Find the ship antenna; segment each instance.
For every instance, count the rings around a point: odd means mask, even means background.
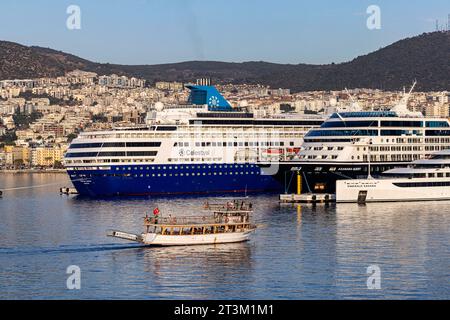
[[[401,103],[406,105],[409,100],[411,94],[415,87],[417,83],[417,81],[415,80],[408,93],[404,95],[403,99],[402,97]]]
[[[417,83],[417,79],[416,81],[415,79],[408,93],[404,93],[403,97],[400,100],[391,110],[392,111],[398,112],[398,111],[406,113],[408,112],[407,108],[407,104],[414,89]]]
[[[368,174],[367,179],[373,179],[371,175],[371,156],[370,149],[372,144],[372,140],[371,138],[368,142]]]
[[[352,102],[352,107],[353,105],[358,107],[359,110],[363,110],[362,109],[361,107],[352,94],[350,94],[350,93],[346,87],[345,86],[345,91],[350,98]]]

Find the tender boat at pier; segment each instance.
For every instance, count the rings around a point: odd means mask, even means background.
[[[256,230],[256,225],[251,223],[250,218],[252,211],[244,202],[240,207],[236,207],[236,201],[231,205],[213,209],[211,216],[163,217],[144,217],[144,223],[145,231],[139,235],[115,230],[108,231],[108,236],[141,243],[151,246],[176,246],[199,245],[214,244],[233,243],[247,241],[252,233]]]
[[[376,179],[372,178],[365,179],[345,180],[338,180],[336,183],[336,202],[376,202],[399,201],[423,201],[450,200],[450,150],[443,150],[432,154],[428,159],[414,161],[407,167],[393,169],[385,171],[381,177]]]

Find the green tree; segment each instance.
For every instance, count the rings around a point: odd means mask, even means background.
[[[62,162],[57,160],[57,161],[54,162],[53,168],[58,169],[63,169],[64,167],[62,163]]]
[[[14,167],[15,169],[19,169],[19,168],[23,167],[24,163],[22,159],[15,159],[14,162]]]
[[[15,132],[16,131],[9,131],[4,134],[4,135],[0,137],[0,142],[4,143],[6,145],[14,145],[16,140],[17,140],[17,136]]]
[[[77,136],[78,135],[74,133],[70,133],[67,137],[67,142],[69,143],[73,141]]]

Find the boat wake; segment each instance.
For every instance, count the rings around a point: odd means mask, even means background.
[[[143,246],[138,244],[126,245],[117,244],[111,243],[106,244],[102,244],[81,246],[65,246],[65,245],[53,248],[32,247],[22,248],[0,248],[0,257],[3,255],[30,255],[53,254],[75,253],[86,252],[93,252],[110,251],[119,250],[136,249],[143,248]]]

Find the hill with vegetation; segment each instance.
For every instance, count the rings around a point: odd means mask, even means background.
[[[47,48],[33,46],[29,47],[10,42],[0,41],[0,79],[18,79],[62,76],[65,72],[77,69],[95,72],[99,74],[113,74],[133,76],[145,79],[151,84],[157,81],[172,81],[189,82],[199,78],[210,77],[214,83],[257,84],[269,85],[273,88],[289,88],[294,92],[320,90],[340,90],[346,88],[370,88],[388,90],[398,90],[412,83],[416,78],[418,82],[416,90],[427,91],[450,90],[450,32],[432,32],[401,40],[367,55],[360,56],[348,62],[337,64],[316,65],[302,64],[278,64],[266,62],[252,62],[234,63],[210,61],[193,61],[169,64],[149,65],[124,65],[95,63],[67,53]]]

